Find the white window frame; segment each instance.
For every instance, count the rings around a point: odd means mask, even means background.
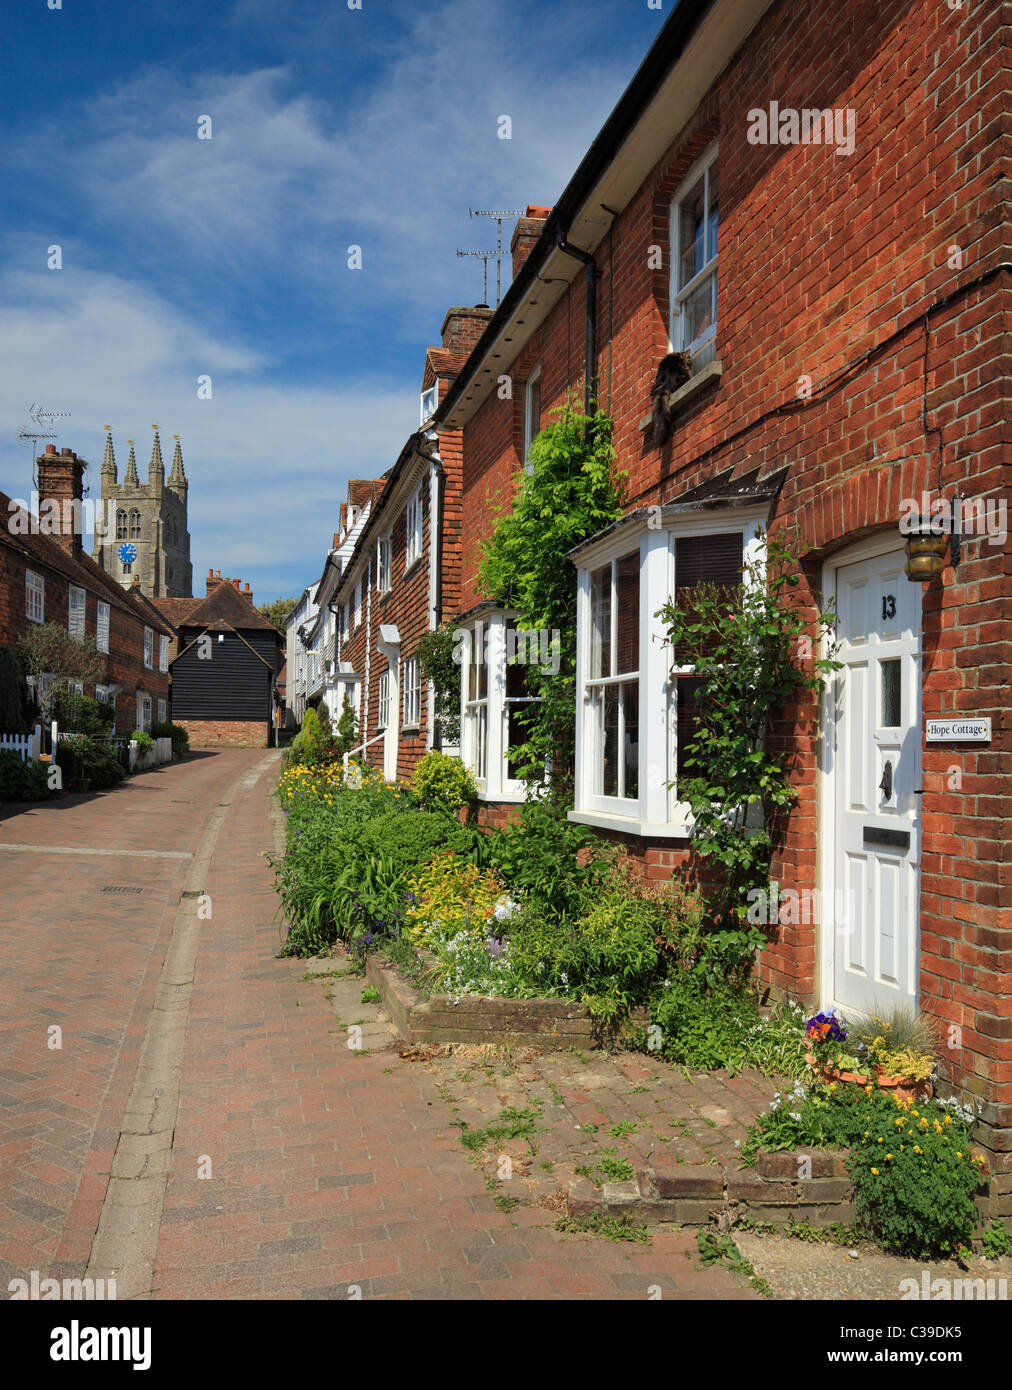
[[[409,568],[421,558],[423,544],[423,517],[422,486],[420,485],[409,500],[405,509],[405,570]]]
[[[438,404],[438,390],[439,382],[437,378],[432,385],[421,392],[420,401],[420,424],[424,425],[435,414]]]
[[[108,654],[110,639],[110,604],[99,600],[97,604],[96,623],[96,647],[98,651]]]
[[[524,389],[524,469],[529,474],[532,470],[530,459],[530,451],[533,441],[541,430],[542,403],[541,392],[542,369],[539,365],[529,373]],[[532,431],[532,398],[535,385],[538,389],[539,408],[538,413],[538,427],[537,431]]]
[[[163,725],[166,721],[166,700],[160,697],[157,701],[157,722]]]
[[[354,623],[353,630],[357,630],[361,624],[362,620],[362,596],[363,582],[361,576],[356,582],[354,590]]]
[[[379,538],[377,542],[377,591],[382,594],[389,592],[392,586],[392,539],[389,533]]]
[[[134,727],[146,732],[150,731],[151,723],[152,701],[150,695],[144,692],[137,692],[136,699],[136,713],[137,721]]]
[[[26,608],[26,616],[29,621],[40,623],[45,622],[45,577],[27,568],[25,574]]]
[[[388,728],[390,716],[390,673],[388,669],[380,675],[378,683],[377,718],[377,732],[384,731]]]
[[[414,730],[420,727],[421,717],[421,679],[420,660],[418,655],[404,659],[402,680],[403,688],[403,728]]]
[[[671,352],[689,351],[692,355],[694,367],[703,365],[715,355],[717,324],[717,275],[719,244],[719,212],[716,244],[701,268],[687,281],[681,283],[680,226],[680,208],[701,177],[704,181],[704,236],[709,236],[709,202],[710,176],[718,161],[718,145],[715,141],[689,171],[671,201],[669,212],[669,342]],[[696,340],[685,341],[685,319],[682,306],[698,287],[712,277],[712,322]]]
[[[526,796],[526,785],[522,780],[508,776],[508,722],[510,707],[519,703],[534,703],[536,696],[511,697],[507,696],[508,630],[515,622],[515,614],[510,610],[487,609],[462,627],[461,658],[462,670],[461,693],[461,758],[472,772],[482,801],[523,801]],[[482,696],[478,671],[481,664],[486,668],[486,693]],[[470,698],[470,673],[473,664],[475,671],[476,698]]]
[[[87,604],[87,597],[86,590],[82,587],[74,585],[68,585],[68,631],[71,636],[82,640],[85,636]]]
[[[159,634],[159,671],[167,674],[169,665],[169,644],[170,640],[168,636],[164,634]]]
[[[350,600],[343,605],[342,634],[342,641],[346,640],[351,636],[350,619]]]
[[[741,533],[743,561],[761,564],[763,553],[757,530],[766,526],[767,510],[753,506],[673,519],[660,528],[648,529],[643,521],[623,527],[577,557],[578,584],[576,700],[577,704],[575,809],[568,814],[571,820],[636,834],[685,838],[694,824],[687,802],[678,801],[677,790],[667,785],[675,780],[677,768],[677,678],[694,674],[694,667],[672,668],[664,627],[655,614],[675,593],[675,542],[679,537]],[[589,677],[591,654],[591,577],[593,572],[638,548],[640,559],[638,796],[634,799],[601,796],[596,789],[601,732],[592,693],[595,683]]]
[[[143,663],[145,668],[149,669],[153,669],[154,661],[154,631],[145,625],[143,640],[144,645],[143,652]]]

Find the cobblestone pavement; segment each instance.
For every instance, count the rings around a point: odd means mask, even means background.
[[[161,1298],[648,1299],[755,1298],[744,1278],[698,1263],[694,1231],[657,1230],[646,1244],[555,1231],[550,1170],[520,1205],[500,1199],[514,1190],[490,1177],[461,1139],[461,1122],[477,1128],[495,1108],[526,1105],[533,1085],[544,1115],[558,1109],[536,1161],[553,1165],[567,1125],[591,1125],[595,1114],[626,1131],[613,1143],[618,1157],[671,1135],[697,1163],[725,1150],[745,1116],[733,1087],[679,1087],[657,1106],[651,1078],[628,1075],[637,1058],[542,1058],[537,1065],[504,1058],[465,1080],[467,1057],[420,1064],[402,1059],[376,1006],[361,1003],[362,980],[331,973],[341,961],[316,966],[277,957],[280,935],[268,861],[278,825],[268,793],[277,766],[261,751],[236,750],[159,770],[103,797],[66,798],[0,820],[0,857],[5,883],[2,1062],[0,1256],[4,1281],[36,1269],[55,1277],[123,1275],[133,1296]],[[167,988],[179,1021],[177,1062],[158,1029]],[[62,1050],[47,1047],[48,1027],[63,1028]],[[206,915],[192,931],[198,879]],[[146,1110],[136,1100],[146,1084],[154,1096]]]

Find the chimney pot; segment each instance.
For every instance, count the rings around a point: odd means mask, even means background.
[[[55,455],[56,451],[55,445],[49,444],[45,446],[45,453],[48,455]]]

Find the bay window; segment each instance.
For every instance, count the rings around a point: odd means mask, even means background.
[[[578,570],[576,788],[572,819],[634,833],[685,836],[691,827],[689,807],[678,795],[678,782],[685,770],[685,750],[699,719],[695,696],[701,682],[692,664],[667,644],[664,626],[656,614],[668,601],[691,605],[692,588],[706,582],[731,590],[741,585],[743,564],[761,558],[758,530],[767,516],[752,504],[703,516],[698,509],[672,510],[660,526],[647,526],[644,511],[629,518],[606,537],[587,543],[573,556]]]
[[[522,800],[527,788],[521,778],[517,750],[529,737],[524,713],[537,699],[528,686],[527,675],[528,666],[551,661],[549,646],[540,633],[529,633],[517,627],[514,615],[504,610],[484,609],[481,614],[462,626],[460,651],[462,668],[461,733],[461,757],[473,774],[483,800]]]

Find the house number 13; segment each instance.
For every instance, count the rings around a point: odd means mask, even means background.
[[[896,613],[896,600],[894,595],[890,594],[886,594],[882,596],[882,615],[883,619],[887,619],[895,617]]]

